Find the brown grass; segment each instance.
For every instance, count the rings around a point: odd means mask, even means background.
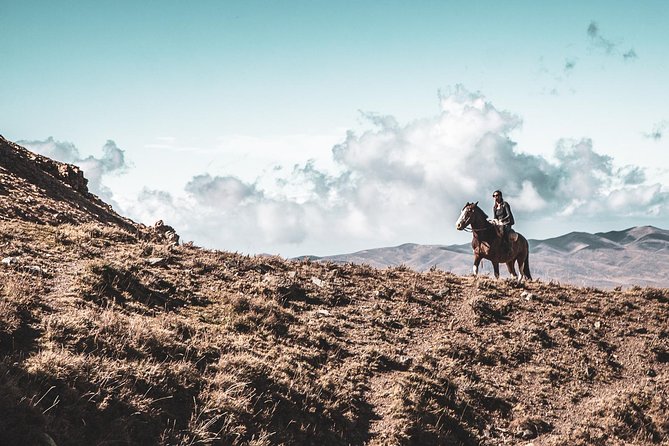
[[[57,445],[277,445],[281,444],[376,445],[565,444],[618,444],[649,445],[669,442],[668,290],[644,288],[608,291],[567,287],[539,281],[520,286],[509,282],[456,276],[436,269],[420,274],[402,266],[379,271],[370,267],[308,262],[289,262],[276,257],[252,257],[185,246],[167,246],[115,227],[93,224],[51,227],[19,222],[0,222],[0,257],[15,256],[18,262],[0,268],[0,393],[0,444],[48,444],[47,434]]]

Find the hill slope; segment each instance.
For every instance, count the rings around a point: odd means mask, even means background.
[[[43,224],[98,222],[115,225],[129,229],[133,222],[116,214],[110,206],[88,191],[86,178],[78,167],[52,160],[46,157],[35,154],[22,147],[7,140],[0,136],[0,219],[18,219]]]
[[[504,444],[647,445],[669,442],[669,362],[669,290],[646,288],[612,291],[562,286],[538,281],[519,286],[506,281],[457,276],[437,269],[420,273],[401,266],[380,270],[365,266],[244,256],[146,238],[141,228],[94,221],[94,212],[85,223],[40,224],[11,215],[0,221],[0,393],[0,437],[3,445],[88,445],[92,444],[163,445],[268,445],[291,444],[364,445],[500,445]],[[3,184],[16,174],[3,170]]]

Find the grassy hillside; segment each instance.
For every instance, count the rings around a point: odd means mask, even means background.
[[[644,288],[608,292],[536,282],[518,286],[510,282],[457,276],[438,270],[418,273],[402,267],[379,270],[364,266],[288,261],[274,257],[250,257],[157,241],[144,232],[99,224],[49,226],[17,221],[0,221],[0,394],[0,445],[254,445],[305,444],[348,445],[490,445],[513,444],[556,445],[645,445],[669,443],[669,290]]]

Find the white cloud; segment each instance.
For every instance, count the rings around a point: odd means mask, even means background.
[[[329,153],[329,159],[323,164],[324,155],[294,163],[259,166],[255,179],[242,178],[235,173],[218,168],[219,175],[209,172],[192,176],[179,194],[146,189],[135,199],[122,198],[122,210],[131,217],[149,224],[161,219],[174,226],[184,239],[209,247],[253,253],[267,252],[288,255],[338,253],[405,242],[446,243],[454,237],[452,226],[465,202],[478,201],[487,213],[492,204],[491,191],[501,188],[513,208],[518,228],[521,232],[535,221],[571,222],[574,218],[613,221],[631,216],[662,217],[669,214],[669,193],[663,184],[647,182],[644,170],[634,166],[617,166],[611,157],[598,153],[589,139],[558,141],[552,160],[518,151],[510,135],[523,123],[519,117],[496,107],[482,95],[458,86],[439,95],[440,112],[433,116],[403,124],[391,116],[363,113],[370,127],[360,132],[348,131],[335,146],[323,146]],[[102,158],[81,158],[73,145],[50,143],[52,152],[85,164],[98,180],[125,167],[123,152],[109,143]]]
[[[212,177],[208,174],[195,176],[186,186],[185,190],[195,198],[198,203],[204,206],[216,208],[222,210],[229,210],[234,209],[249,202],[257,202],[262,201],[263,195],[261,191],[258,191],[254,185],[245,183],[237,178],[231,176],[221,177]]]
[[[458,86],[440,95],[441,112],[435,116],[403,124],[391,116],[363,113],[371,127],[360,133],[350,131],[331,150],[333,169],[321,168],[313,159],[288,167],[277,165],[252,182],[229,176],[196,175],[185,187],[185,194],[179,197],[146,191],[135,206],[128,208],[132,216],[150,222],[162,218],[177,228],[184,237],[204,245],[239,251],[280,253],[286,255],[333,253],[410,241],[429,243],[443,243],[464,202],[480,200],[486,212],[492,203],[491,191],[502,188],[514,209],[518,227],[527,221],[543,218],[595,218],[637,215],[666,215],[669,198],[665,187],[657,184],[646,184],[643,170],[633,166],[615,167],[613,159],[594,150],[592,141],[563,139],[556,146],[554,161],[518,152],[509,134],[523,123],[518,116],[497,108],[481,95]]]
[[[608,195],[607,200],[609,209],[626,213],[634,213],[642,215],[659,215],[663,208],[666,213],[667,207],[668,195],[666,191],[663,192],[661,184],[651,184],[653,185],[637,186],[612,190]]]
[[[520,192],[516,195],[508,198],[508,201],[514,203],[514,209],[517,211],[530,213],[544,209],[547,207],[547,203],[538,192],[533,184],[529,181],[523,181]]]

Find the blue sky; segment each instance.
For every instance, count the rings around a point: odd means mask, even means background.
[[[479,200],[489,209],[491,189],[502,188],[517,214],[517,229],[531,238],[542,238],[575,230],[602,231],[649,223],[665,227],[669,210],[669,86],[669,2],[309,2],[231,1],[161,2],[0,1],[0,59],[0,134],[37,150],[87,168],[93,190],[125,214],[149,224],[160,218],[172,223],[187,238],[207,247],[288,255],[337,253],[404,242],[461,243],[467,236],[451,229],[464,202]]]

